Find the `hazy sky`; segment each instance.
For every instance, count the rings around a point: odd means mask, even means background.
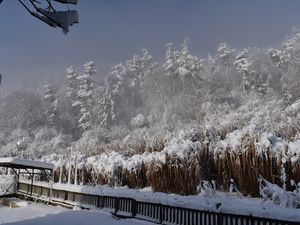
[[[0,72],[4,75],[3,86],[7,89],[13,86],[18,87],[25,83],[29,84],[64,76],[65,69],[69,64],[81,65],[90,60],[95,61],[100,72],[108,65],[126,60],[143,48],[147,48],[158,60],[164,57],[166,43],[171,42],[179,45],[187,36],[192,43],[191,49],[195,54],[206,56],[208,52],[215,53],[216,48],[221,42],[225,41],[235,48],[241,48],[251,46],[265,47],[278,45],[294,26],[300,26],[300,0],[294,0],[160,0],[79,0],[79,5],[76,7],[80,15],[80,23],[72,27],[68,35],[64,35],[60,29],[51,28],[30,16],[16,0],[4,0],[0,6]]]

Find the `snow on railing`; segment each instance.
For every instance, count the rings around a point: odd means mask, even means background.
[[[242,215],[230,213],[221,212],[217,210],[213,211],[188,208],[184,206],[174,206],[172,205],[145,201],[131,197],[109,196],[98,193],[91,194],[75,192],[67,190],[56,189],[46,185],[34,184],[31,192],[31,188],[29,183],[19,183],[18,195],[34,200],[39,200],[49,203],[58,204],[69,207],[98,208],[102,208],[111,209],[113,216],[124,218],[130,217],[164,224],[211,225],[263,225],[267,224],[278,225],[298,225],[300,220],[283,220],[253,216],[252,214]]]

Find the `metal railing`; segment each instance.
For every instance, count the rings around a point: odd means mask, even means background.
[[[17,190],[17,180],[15,176],[13,175],[1,175],[0,173],[0,197],[10,196],[10,195],[14,194]]]
[[[32,198],[32,200],[42,199],[39,197],[44,197],[44,199],[53,199],[56,205],[60,203],[63,205],[77,202],[85,205],[89,205],[98,208],[102,208],[111,209],[113,214],[120,217],[129,217],[151,221],[156,223],[165,224],[192,225],[299,225],[300,222],[294,222],[279,220],[258,217],[224,213],[218,212],[212,212],[181,207],[165,205],[163,204],[138,201],[132,198],[97,195],[73,192],[64,190],[52,189],[43,186],[33,185],[32,191],[32,195],[30,195],[30,184],[23,183],[19,183],[18,188],[18,195],[22,197]]]

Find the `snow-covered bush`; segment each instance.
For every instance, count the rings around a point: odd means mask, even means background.
[[[215,187],[214,182],[204,181],[206,180],[202,181],[200,185],[197,187],[197,191],[201,197],[202,196],[213,198],[216,197],[216,191]]]
[[[295,193],[287,191],[275,184],[272,184],[266,180],[261,176],[259,177],[260,189],[260,194],[264,199],[264,201],[270,200],[276,204],[281,206],[283,207],[296,208],[300,208],[300,195],[297,193]]]

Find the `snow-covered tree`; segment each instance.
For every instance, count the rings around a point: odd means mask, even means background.
[[[285,64],[283,57],[282,51],[281,51],[277,49],[269,49],[268,52],[270,56],[270,57],[275,65],[275,66],[279,68],[283,68]]]
[[[126,71],[125,66],[121,64],[117,64],[117,65],[112,66],[111,71],[106,80],[106,87],[105,94],[100,101],[100,104],[103,106],[101,110],[98,115],[107,121],[100,122],[102,124],[106,124],[110,119],[112,123],[114,120],[115,122],[119,118],[123,117],[122,112],[124,110],[123,103],[126,108],[126,103],[121,99],[126,96],[123,95],[124,91],[124,80],[126,75]],[[118,106],[120,107],[115,107]]]
[[[237,70],[241,75],[242,73],[242,88],[243,92],[249,92],[251,88],[252,82],[251,72],[250,69],[251,63],[248,59],[248,50],[246,49],[244,49],[239,55],[238,54],[234,63],[235,66]]]
[[[107,88],[105,91],[104,87],[100,87],[98,92],[100,96],[99,96],[98,100],[95,114],[97,118],[97,124],[101,127],[107,128],[111,126],[112,126],[113,122],[114,116],[112,115],[113,111],[112,107],[113,105],[112,99],[110,95],[107,91]]]
[[[215,72],[216,66],[216,61],[213,56],[209,54],[208,56],[207,63],[207,69],[208,69],[207,73],[212,74],[216,73]]]
[[[94,102],[93,96],[94,92],[94,82],[93,77],[96,72],[95,66],[94,62],[89,62],[85,64],[84,65],[84,72],[83,74],[78,76],[77,78],[78,82],[78,93],[77,91],[78,100],[75,105],[78,105],[80,109],[79,114],[78,125],[80,129],[84,132],[91,128],[93,124],[93,120],[92,109]]]
[[[164,109],[173,108],[170,110],[164,110],[169,114],[168,117],[170,118],[178,116],[186,118],[195,114],[196,111],[194,107],[187,107],[187,105],[198,106],[198,99],[196,95],[200,92],[197,90],[201,84],[202,80],[202,73],[204,70],[203,60],[196,56],[190,53],[188,47],[188,42],[186,39],[179,49],[174,48],[172,44],[168,44],[164,64],[161,66],[166,76],[165,82],[160,83],[165,86],[164,89],[165,94],[168,98],[168,102],[172,102],[172,106],[166,107]]]
[[[86,130],[90,129],[93,123],[93,107],[94,101],[93,97],[94,93],[94,79],[93,77],[96,72],[95,66],[94,62],[89,62],[84,65],[84,72],[80,75],[77,74],[73,66],[67,68],[67,81],[68,79],[67,93],[66,93],[71,103],[74,118],[77,124],[77,126],[81,132],[85,132]]]
[[[299,88],[300,82],[299,83],[300,73],[299,75],[300,69],[300,59],[299,61],[300,53],[300,31],[294,28],[294,32],[286,38],[282,45],[281,56],[281,61],[283,61],[285,68],[284,66],[282,70],[283,72],[281,79],[281,84],[283,96],[285,100],[288,104],[291,104],[297,98],[300,96],[300,92]]]
[[[66,79],[68,80],[67,93],[66,93],[72,104],[72,106],[76,106],[76,103],[78,99],[78,89],[79,87],[78,82],[78,78],[77,80],[78,75],[75,71],[74,66],[71,66],[67,68],[67,74]]]
[[[142,105],[142,101],[140,93],[143,82],[146,76],[151,73],[151,70],[153,66],[152,61],[152,57],[146,49],[143,49],[141,55],[135,55],[132,59],[127,61],[126,66],[127,70],[126,73],[126,77],[125,75],[124,80],[127,84],[126,85],[128,89],[131,93],[129,93],[131,96],[131,100],[130,104],[132,108],[133,107],[135,103],[136,106]]]
[[[78,92],[79,88],[78,75],[74,68],[74,66],[71,66],[66,69],[67,75],[66,77],[67,81],[67,85],[66,96],[70,103],[70,108],[69,121],[70,133],[76,137],[76,138],[80,137],[81,133],[78,129],[78,122],[80,114],[79,99]]]
[[[199,73],[203,66],[202,64],[202,60],[201,60],[196,56],[190,54],[188,47],[188,42],[186,39],[182,45],[182,46],[177,59],[177,71],[176,71],[178,75],[182,81],[183,85],[183,94],[185,94],[185,83],[187,78],[194,78],[192,79],[198,78]]]
[[[190,54],[188,47],[188,40],[185,40],[183,44],[181,45],[181,49],[178,50],[174,48],[172,44],[168,44],[167,47],[165,62],[164,61],[163,67],[167,75],[170,76],[173,81],[173,95],[175,96],[177,91],[176,88],[176,81],[179,77],[182,83],[182,89],[183,95],[185,92],[185,83],[187,78],[198,78],[199,76],[200,71],[203,67],[202,62],[198,57]]]
[[[49,125],[49,126],[54,127],[57,125],[59,119],[58,110],[58,100],[54,90],[53,89],[50,85],[46,85],[44,88],[44,97],[46,104],[47,112],[46,110],[47,121]]]
[[[143,91],[142,88],[144,84],[144,80],[151,72],[154,64],[152,62],[152,57],[147,50],[143,49],[141,55],[136,55],[130,60],[129,60],[124,64],[118,64],[112,67],[112,70],[107,78],[105,95],[103,97],[101,101],[103,108],[101,111],[101,117],[108,119],[108,114],[111,119],[115,125],[116,124],[121,121],[127,123],[129,122],[132,116],[136,115],[135,110],[138,108],[143,106],[143,102],[142,95]]]
[[[235,55],[236,50],[230,47],[227,43],[224,42],[220,44],[217,50],[218,52],[218,58],[222,61],[220,62],[224,65],[226,72],[226,78],[228,82],[229,80],[229,70],[230,66],[233,62],[234,58],[234,53]]]

